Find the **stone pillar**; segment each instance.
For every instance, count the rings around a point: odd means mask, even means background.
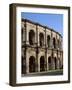
[[[57,36],[57,32],[56,34],[56,50],[58,47],[58,43]]]
[[[58,58],[57,59],[57,69],[59,69],[59,64],[60,62]]]
[[[36,46],[38,46],[38,26],[36,24]]]
[[[59,65],[59,69],[61,69],[61,60],[60,58]]]
[[[45,48],[45,71],[47,71],[47,50]]]
[[[26,63],[26,72],[28,75],[29,71],[29,63]]]
[[[38,48],[36,48],[36,72],[38,72]]]
[[[38,72],[38,62],[36,58],[35,65],[35,72]]]
[[[52,49],[53,47],[53,35],[51,30],[51,34],[50,45]]]
[[[26,42],[27,46],[29,43],[29,34],[28,25],[29,24],[25,23],[25,27],[26,33],[25,32],[26,36],[25,34],[26,38]]]
[[[53,48],[53,40],[51,36],[50,43],[50,48]]]
[[[60,44],[60,48],[62,51],[63,47],[63,45],[62,47],[63,43],[62,39],[61,38]]]
[[[29,71],[29,57],[27,56],[29,56],[27,52],[27,48],[25,48],[25,53],[26,65],[26,72],[28,75]],[[28,34],[27,28],[27,24],[25,20],[25,40],[26,44],[28,44],[27,41],[27,32]]]
[[[52,51],[51,62],[51,66],[53,71],[55,69],[55,65],[54,60],[53,49]]]
[[[58,53],[59,54],[57,49],[57,61],[56,66],[57,64],[57,69],[59,69],[59,64],[60,62],[59,57]]]
[[[29,42],[29,31],[27,29],[26,38],[26,43],[28,46]]]
[[[37,47],[37,39],[35,38],[37,38],[36,34],[37,35],[35,31],[35,37],[34,46]]]
[[[26,72],[28,75],[29,71],[29,56],[26,50]]]
[[[63,65],[63,53],[61,51],[60,55],[61,67],[62,69]]]
[[[37,45],[40,46],[39,39],[39,30],[37,25]]]
[[[40,58],[38,53],[38,72],[40,72]]]
[[[36,72],[38,72],[38,25],[36,23]]]
[[[55,64],[53,56],[51,60],[52,66],[52,70],[56,69],[55,68]]]

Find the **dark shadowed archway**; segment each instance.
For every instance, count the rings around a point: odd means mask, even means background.
[[[55,49],[56,47],[56,40],[57,39],[53,38],[53,45]]]
[[[29,41],[30,45],[34,45],[35,41],[35,32],[32,30],[30,30],[29,35]]]
[[[39,36],[39,40],[40,46],[43,46],[44,44],[44,37],[43,33],[40,33]]]
[[[45,71],[44,64],[45,64],[45,60],[44,56],[41,56],[40,59],[40,71]]]
[[[49,56],[48,59],[48,69],[51,70],[52,69],[51,60],[51,56]]]
[[[54,59],[55,69],[57,69],[57,58],[55,56]]]
[[[29,61],[29,72],[35,72],[35,57],[34,56],[30,56]]]
[[[22,68],[21,72],[22,74],[26,74],[26,59],[22,56],[21,58]]]
[[[50,35],[48,35],[47,38],[47,44],[49,48],[50,46]]]

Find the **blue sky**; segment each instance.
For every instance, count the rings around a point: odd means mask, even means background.
[[[22,18],[28,19],[34,22],[37,22],[41,24],[49,27],[54,29],[54,30],[58,32],[63,36],[63,14],[52,14],[44,13],[46,14],[40,13],[31,13],[27,12],[29,13],[26,12],[22,12],[21,15]]]

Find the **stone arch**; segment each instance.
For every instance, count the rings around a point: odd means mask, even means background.
[[[57,69],[57,59],[58,58],[54,57],[54,61],[55,69]]]
[[[53,41],[53,45],[55,49],[56,47],[56,40],[54,36]]]
[[[45,71],[44,65],[45,63],[45,58],[46,57],[42,56],[40,58],[40,71]]]
[[[30,45],[34,45],[35,41],[35,34],[34,30],[30,30],[29,35],[29,43]]]
[[[34,56],[30,56],[29,61],[29,70],[30,74],[31,72],[35,72],[35,57]]]
[[[45,34],[41,33],[39,35],[39,40],[40,46],[43,46],[44,44],[44,35]]]
[[[51,56],[49,56],[48,59],[48,69],[51,70],[52,66],[51,60]]]
[[[50,35],[48,35],[47,38],[47,44],[49,48],[50,46]]]

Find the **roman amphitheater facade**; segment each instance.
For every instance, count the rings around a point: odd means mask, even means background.
[[[22,46],[21,44],[22,58],[22,74],[36,73],[40,72],[38,73],[43,72],[47,72],[51,70],[56,70],[63,69],[63,57],[62,42],[62,36],[57,32],[52,29],[45,26],[43,26],[39,24],[26,19],[22,19],[21,26],[21,38]]]

